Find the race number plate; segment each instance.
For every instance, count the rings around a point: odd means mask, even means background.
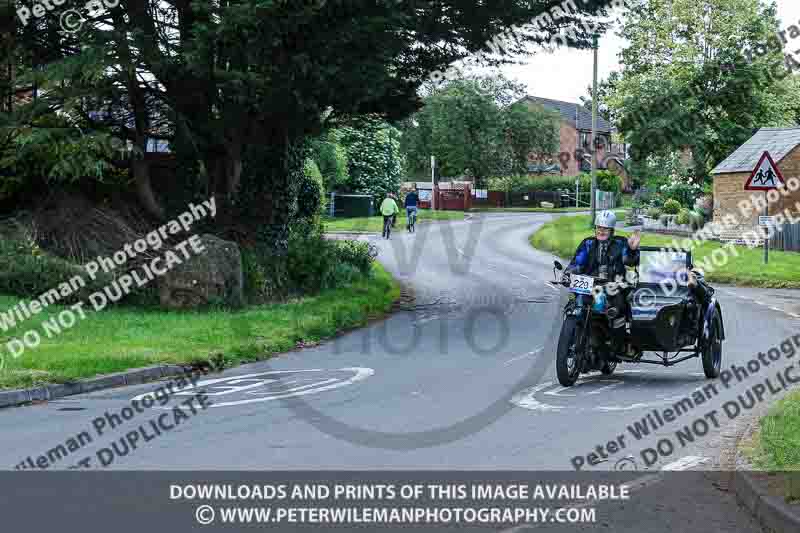
[[[592,292],[594,281],[593,277],[577,275],[572,275],[570,279],[570,291],[579,294],[589,295],[593,293]]]

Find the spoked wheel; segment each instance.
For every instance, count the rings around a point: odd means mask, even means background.
[[[617,362],[616,361],[610,362],[606,361],[601,369],[601,373],[605,375],[612,375],[615,370],[617,366]]]
[[[706,377],[712,379],[719,377],[720,373],[722,354],[721,321],[718,313],[714,312],[709,329],[709,336],[703,347],[702,358],[703,369]]]
[[[570,316],[565,318],[562,326],[558,344],[556,360],[556,368],[558,380],[561,385],[567,387],[574,385],[578,378],[580,373],[579,359],[576,352],[576,346],[578,329],[575,317]]]

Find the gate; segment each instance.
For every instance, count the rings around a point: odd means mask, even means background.
[[[472,205],[472,195],[470,186],[466,184],[454,184],[450,183],[446,184],[442,183],[437,186],[435,191],[436,197],[435,206],[437,210],[450,210],[465,211],[470,209]]]
[[[785,251],[800,251],[800,224],[784,224],[782,227],[782,231],[776,231],[770,241],[770,248],[774,250]]]

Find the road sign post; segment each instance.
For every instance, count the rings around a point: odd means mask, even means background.
[[[769,210],[768,191],[776,189],[780,186],[786,186],[785,181],[780,170],[767,150],[762,155],[752,172],[744,187],[745,190],[754,191],[763,191],[765,195],[763,214],[759,219],[759,226],[764,226],[764,264],[768,264],[769,254],[769,237],[771,233],[770,228],[774,223],[773,219],[769,215]]]
[[[436,171],[435,166],[436,168],[436,163],[435,156],[431,155],[431,174],[432,188],[431,205],[431,209],[433,212],[436,208],[435,202],[436,196],[436,184],[435,175]]]
[[[766,224],[765,228],[764,249],[764,265],[768,264],[769,256],[769,246],[770,226]],[[763,207],[765,217],[769,217],[769,210],[767,198],[767,192],[765,190],[765,196],[764,209]]]

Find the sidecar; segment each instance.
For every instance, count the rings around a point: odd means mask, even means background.
[[[642,246],[640,250],[640,263],[638,269],[638,284],[628,294],[631,317],[631,332],[629,340],[633,356],[617,356],[621,361],[657,364],[668,367],[691,358],[701,357],[706,377],[715,378],[719,376],[722,354],[722,344],[725,334],[721,307],[714,295],[714,290],[705,282],[701,273],[693,270],[691,251]],[[645,359],[644,352],[656,352],[659,359]]]

